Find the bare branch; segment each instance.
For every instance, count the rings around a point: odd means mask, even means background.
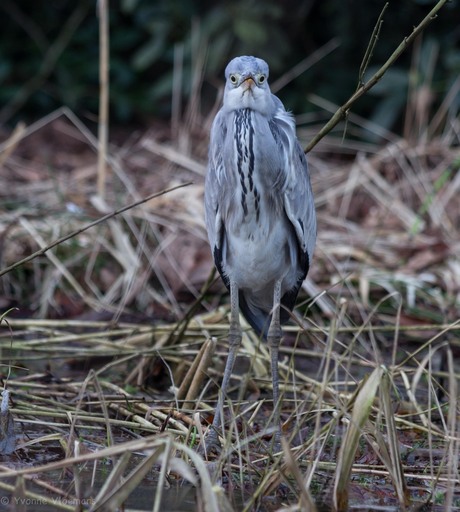
[[[306,154],[345,117],[347,113],[354,103],[377,83],[405,50],[414,40],[436,17],[438,12],[449,0],[440,0],[422,21],[413,30],[411,34],[404,39],[388,59],[370,79],[360,87],[357,90],[335,113],[332,117],[314,138],[310,142],[305,149]]]

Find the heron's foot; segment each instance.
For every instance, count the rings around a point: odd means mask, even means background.
[[[207,460],[210,454],[217,455],[221,453],[222,449],[218,434],[215,429],[211,429],[206,436],[202,441],[200,446],[197,452]]]

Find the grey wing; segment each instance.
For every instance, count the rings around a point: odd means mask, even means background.
[[[210,246],[216,266],[227,287],[229,286],[228,279],[224,274],[223,267],[223,259],[226,251],[225,242],[225,230],[223,214],[226,210],[225,203],[228,197],[225,192],[229,189],[228,176],[225,171],[224,164],[224,148],[226,137],[226,127],[222,110],[216,116],[211,129],[208,162],[208,167],[205,182],[205,220]]]
[[[305,155],[297,139],[295,132],[295,124],[291,115],[285,110],[283,105],[277,97],[273,96],[277,109],[271,123],[272,132],[283,154],[283,160],[285,164],[284,208],[287,216],[291,223],[296,234],[299,245],[300,252],[308,257],[307,265],[311,262],[316,241],[316,218],[313,195],[311,187],[308,167]]]
[[[315,208],[307,161],[304,153],[297,139],[295,142],[291,166],[290,180],[288,181],[285,193],[285,210],[288,217],[294,228],[302,252],[306,252],[310,264],[312,258],[315,246],[317,229]]]
[[[274,96],[277,109],[270,123],[270,129],[281,153],[284,166],[283,204],[285,213],[292,227],[297,242],[296,246],[290,246],[292,261],[297,261],[296,274],[296,282],[292,289],[286,291],[281,299],[282,309],[280,315],[281,322],[285,323],[289,318],[289,313],[294,307],[299,289],[309,270],[316,240],[316,217],[314,203],[306,157],[296,137],[294,118],[286,112],[280,100]]]
[[[282,305],[289,310],[293,310],[299,289],[309,270],[311,263],[316,240],[316,216],[307,163],[305,155],[297,140],[295,140],[293,157],[290,165],[291,171],[284,194],[284,208],[287,216],[290,221],[296,235],[298,246],[297,282],[293,289],[286,291],[281,300]],[[289,313],[283,308],[280,318],[284,324],[289,318]]]

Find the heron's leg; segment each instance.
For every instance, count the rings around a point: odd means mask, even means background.
[[[212,426],[205,441],[207,450],[213,450],[218,451],[220,447],[218,436],[222,421],[221,416],[229,382],[232,374],[234,364],[242,338],[242,332],[239,317],[238,287],[235,282],[230,281],[230,288],[231,314],[228,340],[229,346],[229,350],[224,373],[221,389],[219,393],[218,400]]]
[[[281,281],[281,280],[275,282],[274,290],[272,318],[267,335],[267,341],[269,346],[271,357],[271,369],[272,377],[273,397],[274,411],[273,415],[276,428],[274,439],[274,452],[277,452],[281,450],[281,436],[280,413],[279,376],[278,366],[279,354],[279,349],[282,333],[280,322]]]

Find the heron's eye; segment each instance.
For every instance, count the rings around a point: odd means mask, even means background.
[[[262,74],[261,74],[258,79],[259,84],[263,84],[265,82],[266,78],[266,76]]]
[[[235,74],[231,74],[230,77],[229,77],[232,84],[236,84],[237,82],[237,76]]]

